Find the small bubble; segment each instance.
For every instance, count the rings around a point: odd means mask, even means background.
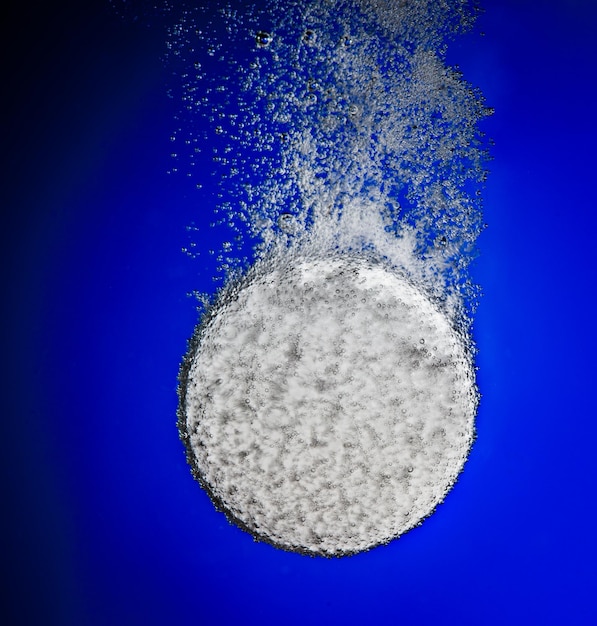
[[[320,89],[320,85],[314,80],[309,80],[307,84],[307,90],[310,92],[314,92],[319,90]]]
[[[348,115],[351,117],[355,117],[358,113],[359,110],[357,105],[353,104],[350,104],[348,108]]]
[[[307,29],[304,33],[302,39],[303,43],[304,43],[311,46],[315,43],[316,39],[316,32],[310,29]]]
[[[308,93],[305,98],[305,101],[308,107],[309,106],[314,105],[317,101],[317,97],[315,93]]]
[[[271,44],[273,40],[273,36],[269,33],[265,31],[259,31],[256,35],[256,43],[257,47],[262,48],[267,48]]]

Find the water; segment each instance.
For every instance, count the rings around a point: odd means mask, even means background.
[[[288,550],[332,556],[354,553],[388,541],[416,525],[441,502],[464,465],[473,437],[477,399],[470,328],[477,292],[467,273],[482,224],[480,197],[486,156],[478,123],[488,112],[481,97],[445,60],[448,38],[472,26],[475,11],[469,2],[395,1],[332,1],[271,2],[262,7],[225,5],[186,10],[168,36],[169,61],[179,80],[176,90],[182,105],[172,143],[177,165],[201,188],[207,166],[219,182],[212,234],[224,232],[219,249],[214,249],[223,285],[216,295],[203,294],[204,312],[181,371],[179,426],[195,476],[230,519],[261,539]]]

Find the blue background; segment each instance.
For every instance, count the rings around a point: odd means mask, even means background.
[[[176,429],[176,378],[180,360],[196,320],[192,289],[213,290],[214,261],[208,254],[194,262],[179,251],[188,243],[187,224],[210,222],[210,210],[183,175],[168,175],[175,104],[165,93],[170,76],[160,60],[166,39],[162,20],[122,21],[100,0],[14,6],[5,17],[2,176],[2,342],[1,409],[3,623],[58,625],[247,624],[597,624],[595,416],[595,189],[596,3],[592,1],[484,0],[486,12],[478,24],[485,37],[466,36],[451,47],[450,57],[497,111],[483,128],[496,141],[485,198],[486,223],[473,273],[485,291],[475,322],[482,401],[478,418],[478,437],[464,474],[446,501],[424,525],[386,547],[342,560],[315,559],[277,551],[229,525],[190,476]]]

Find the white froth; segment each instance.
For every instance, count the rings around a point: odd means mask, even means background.
[[[470,355],[460,335],[425,295],[399,275],[382,265],[353,255],[270,264],[221,298],[199,329],[182,382],[182,409],[190,462],[214,501],[236,522],[261,539],[290,550],[333,556],[361,551],[400,536],[430,514],[452,486],[462,468],[473,439],[477,395]]]

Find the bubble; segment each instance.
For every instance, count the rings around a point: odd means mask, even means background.
[[[255,38],[257,47],[262,48],[267,48],[271,44],[273,40],[273,36],[269,33],[264,31],[258,31]]]
[[[310,46],[314,45],[316,41],[316,32],[310,29],[307,29],[303,34],[302,38],[302,42],[307,45]]]
[[[311,106],[317,103],[317,95],[314,93],[307,93],[305,96],[305,102],[307,106]]]

